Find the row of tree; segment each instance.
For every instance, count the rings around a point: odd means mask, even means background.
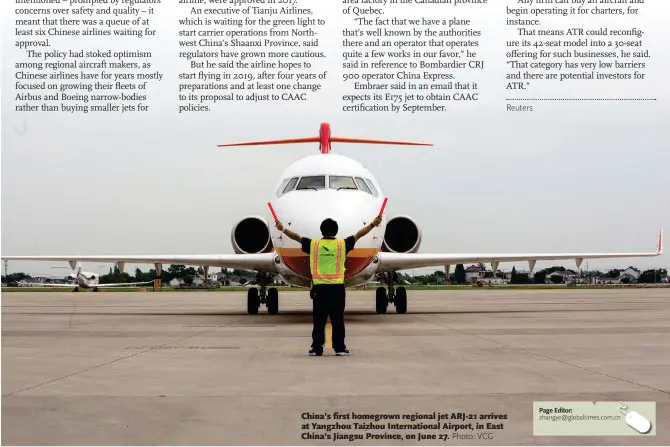
[[[110,283],[139,282],[146,282],[153,281],[156,277],[156,273],[155,268],[145,272],[138,268],[135,271],[135,275],[133,276],[126,272],[121,273],[117,266],[109,269],[109,273],[100,276],[99,280],[101,284]],[[161,279],[164,283],[170,281],[175,278],[182,279],[188,284],[192,283],[195,278],[204,274],[204,269],[201,267],[195,268],[175,264],[161,270]],[[246,270],[221,268],[221,272],[225,274],[229,277],[235,277],[248,279],[256,276],[255,272]],[[2,283],[8,283],[19,282],[23,280],[31,280],[32,276],[22,272],[2,276]]]
[[[579,274],[575,271],[561,266],[555,266],[543,269],[534,273],[532,279],[528,273],[521,273],[517,272],[515,267],[512,268],[511,276],[509,280],[510,284],[545,284],[548,274],[555,272],[565,272],[580,276],[584,278],[609,278],[614,279],[619,277],[623,270],[618,269],[614,269],[604,272],[596,270],[590,271],[584,271]],[[407,281],[411,284],[444,284],[446,277],[444,270],[437,270],[430,274],[412,276],[408,274],[400,274],[400,278]],[[650,269],[641,273],[637,281],[640,283],[659,283],[667,274],[667,269]],[[463,264],[458,264],[455,268],[454,273],[450,275],[449,280],[457,284],[465,284],[467,281],[467,275]],[[549,279],[555,283],[559,283],[563,281],[562,277],[558,276],[554,276]],[[494,277],[493,272],[488,272],[485,277]],[[484,271],[484,264],[479,264],[480,268]],[[502,277],[502,273],[497,273],[495,277]]]
[[[143,272],[140,268],[136,268],[134,277],[124,271],[122,274],[116,266],[110,269],[108,274],[100,276],[100,284],[111,283],[136,282],[153,281],[156,277],[156,273],[155,269],[151,269],[147,272]],[[176,278],[184,281],[187,285],[191,285],[194,279],[204,275],[204,269],[201,267],[196,268],[192,267],[187,267],[184,265],[174,264],[165,269],[161,269],[161,281],[165,283],[169,282]],[[256,276],[255,272],[246,270],[221,268],[221,272],[229,277],[236,277],[248,279]]]
[[[100,276],[100,283],[146,282],[153,281],[156,277],[156,271],[152,269],[145,273],[137,267],[134,277],[126,272],[121,273],[116,266],[109,269],[109,273]],[[201,266],[197,268],[174,264],[161,271],[161,280],[166,283],[177,277],[190,285],[196,277],[204,275],[204,270]],[[544,284],[548,274],[557,271],[578,274],[574,271],[560,266],[556,266],[543,269],[533,274],[532,278],[526,273],[518,273],[513,266],[510,280],[510,284]],[[400,278],[412,284],[444,284],[446,277],[444,270],[436,270],[431,274],[414,276],[407,274],[399,274]],[[668,274],[666,269],[652,269],[643,271],[638,279],[638,283],[658,283]],[[222,268],[221,272],[227,276],[248,279],[256,277],[256,273],[252,271]],[[581,277],[593,277],[618,278],[623,270],[613,269],[605,273],[598,271],[586,271],[581,273]],[[449,279],[457,284],[463,284],[467,282],[466,272],[463,264],[458,264]],[[8,283],[31,279],[30,275],[20,272],[2,276],[2,283]],[[561,277],[556,277],[555,282],[562,282]],[[489,277],[493,277],[493,272],[488,272]],[[479,264],[480,268],[484,269],[484,264]],[[496,276],[501,277],[500,272]]]

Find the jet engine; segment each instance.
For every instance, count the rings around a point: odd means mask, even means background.
[[[408,216],[397,216],[387,222],[382,249],[383,251],[401,253],[414,253],[418,251],[421,243],[421,232],[418,226],[413,219]]]
[[[265,253],[271,251],[272,247],[270,235],[270,230],[267,221],[262,218],[254,216],[249,216],[239,221],[233,228],[231,234],[231,241],[234,251],[238,254],[252,254]]]

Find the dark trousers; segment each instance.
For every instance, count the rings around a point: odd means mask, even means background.
[[[319,285],[312,288],[313,304],[313,317],[312,348],[318,352],[322,352],[325,341],[325,328],[329,316],[332,328],[332,347],[337,353],[346,350],[345,339],[345,327],[344,320],[345,298],[345,287],[337,285]]]

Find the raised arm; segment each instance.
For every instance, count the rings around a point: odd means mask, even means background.
[[[286,228],[279,222],[277,222],[276,225],[277,229],[285,234],[290,238],[296,241],[297,242],[301,242],[302,238],[300,235],[287,228]]]
[[[361,238],[368,234],[373,228],[380,225],[382,220],[381,216],[378,216],[369,224],[360,230],[354,235],[355,241],[357,241]]]

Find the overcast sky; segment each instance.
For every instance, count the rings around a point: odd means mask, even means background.
[[[388,213],[410,215],[422,226],[422,252],[597,252],[654,251],[659,228],[670,229],[669,72],[670,4],[657,1],[638,6],[643,13],[627,23],[645,31],[643,43],[650,52],[645,82],[592,81],[530,84],[534,97],[655,97],[658,101],[622,102],[535,102],[533,113],[506,113],[505,40],[514,36],[500,5],[457,7],[434,5],[400,7],[398,15],[470,18],[484,32],[478,52],[487,65],[482,73],[460,75],[462,80],[476,80],[481,86],[479,103],[452,103],[450,112],[406,114],[341,112],[341,97],[348,87],[341,81],[341,28],[353,22],[341,14],[342,5],[300,0],[329,23],[319,31],[320,45],[330,58],[314,65],[316,72],[329,71],[325,89],[308,103],[219,104],[211,113],[176,114],[177,73],[188,69],[188,62],[177,59],[177,21],[189,8],[160,4],[153,19],[159,38],[125,38],[51,39],[63,48],[143,49],[154,53],[153,65],[165,75],[162,82],[149,87],[149,114],[80,114],[14,113],[13,62],[23,55],[15,49],[11,15],[5,15],[2,98],[2,255],[137,254],[208,254],[232,252],[230,236],[232,225],[249,214],[267,213],[266,205],[283,170],[299,158],[318,152],[317,144],[239,148],[216,148],[217,143],[316,135],[321,121],[331,122],[333,135],[433,142],[433,147],[334,145],[333,151],[359,160],[376,175],[389,199]],[[667,255],[661,258],[591,260],[588,267],[604,269],[634,265],[639,268],[668,267]],[[8,272],[63,273],[50,268],[60,264],[12,261]],[[626,18],[596,19],[589,26],[626,27]],[[536,270],[558,262],[539,262]],[[87,270],[107,271],[95,263]]]

